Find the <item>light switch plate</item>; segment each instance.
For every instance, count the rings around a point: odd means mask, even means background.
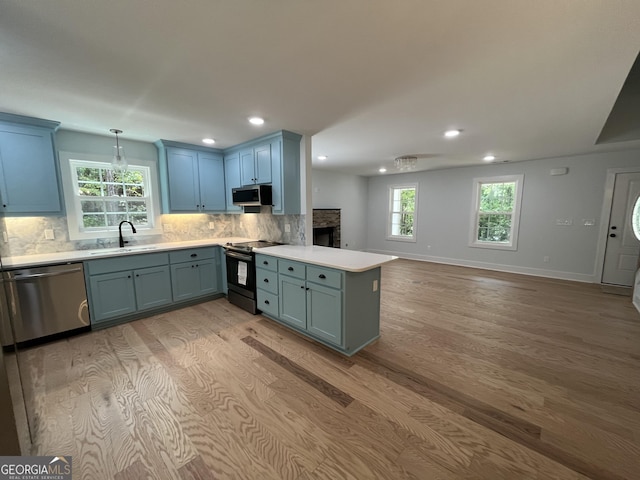
[[[214,230],[215,226],[214,222],[210,222],[208,223],[208,227],[210,230]]]
[[[44,232],[46,241],[47,240],[53,240],[55,239],[54,230],[52,229],[45,229]]]
[[[284,228],[285,233],[290,233],[290,224],[286,224],[285,223]]]

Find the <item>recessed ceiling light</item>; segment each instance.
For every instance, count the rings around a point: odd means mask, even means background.
[[[458,136],[461,132],[461,130],[453,129],[451,130],[449,130],[444,133],[444,136],[448,138],[453,138]]]
[[[328,157],[325,155],[321,155],[317,157],[319,161],[320,160],[322,161],[327,159]]]
[[[379,170],[380,173],[384,173],[388,170],[387,169],[383,167],[379,169]]]
[[[484,162],[485,161],[492,161],[496,159],[495,155],[489,154],[483,157]]]
[[[250,119],[249,117],[249,122],[254,125],[260,125],[264,124],[264,119],[259,117],[251,117]]]
[[[211,138],[205,138],[201,140],[203,143],[208,144],[210,145],[215,143],[215,140]]]

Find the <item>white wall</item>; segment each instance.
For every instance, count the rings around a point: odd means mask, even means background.
[[[312,194],[313,208],[341,208],[341,248],[360,250],[365,249],[368,179],[364,177],[314,169],[312,173]]]
[[[374,177],[370,177],[366,243],[366,250],[412,258],[553,277],[595,282],[596,261],[607,168],[640,166],[640,150],[632,151],[564,157],[505,164],[498,164]],[[523,195],[518,247],[516,252],[468,247],[469,237],[473,178],[486,177],[524,173]],[[388,186],[405,182],[418,182],[417,243],[386,240],[386,227],[388,204]],[[550,176],[550,169],[568,166],[568,175]],[[573,219],[573,226],[556,226],[556,219]],[[583,219],[596,219],[596,226],[583,226]],[[549,256],[549,262],[544,262],[544,256]]]

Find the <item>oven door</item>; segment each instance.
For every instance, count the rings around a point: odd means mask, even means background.
[[[227,278],[228,289],[236,292],[248,298],[254,299],[256,290],[255,262],[253,254],[246,254],[230,250],[226,250],[226,256]]]

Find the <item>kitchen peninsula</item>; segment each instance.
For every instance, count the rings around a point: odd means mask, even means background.
[[[264,315],[326,345],[333,349],[350,356],[380,337],[380,287],[381,265],[397,258],[391,256],[317,246],[300,246],[282,245],[262,249],[256,256],[256,275],[258,307]]]

